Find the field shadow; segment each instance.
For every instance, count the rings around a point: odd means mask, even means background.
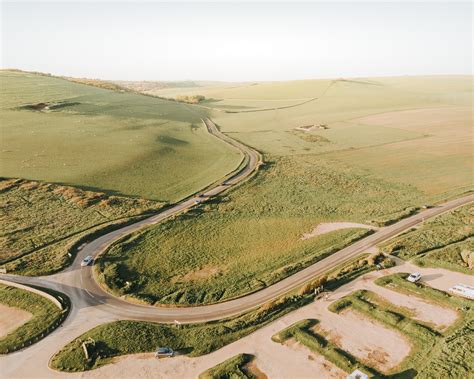
[[[432,274],[424,276],[422,278],[423,281],[429,281],[437,279],[443,276],[442,274]]]

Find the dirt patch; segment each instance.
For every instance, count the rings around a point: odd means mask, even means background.
[[[312,124],[310,125],[305,125],[296,127],[295,130],[307,132],[315,130],[325,130],[330,128],[325,124]]]
[[[256,361],[256,359],[252,359],[244,368],[245,371],[251,375],[248,375],[254,377],[257,379],[268,379],[267,375],[260,370],[257,366]]]
[[[5,336],[13,331],[27,322],[34,316],[30,313],[21,309],[0,304],[0,337]]]
[[[385,327],[379,323],[369,319],[363,315],[351,309],[349,309],[339,314],[326,313],[327,317],[322,317],[319,324],[314,327],[314,331],[325,336],[328,340],[357,357],[366,364],[371,365],[384,372],[388,371],[399,365],[402,361],[410,352],[411,346],[408,340],[402,335]]]
[[[203,268],[193,271],[189,272],[184,275],[179,275],[172,278],[172,283],[184,282],[204,280],[214,276],[221,275],[224,271],[222,267],[208,266],[204,266]]]
[[[374,230],[378,230],[378,228],[374,226],[365,224],[346,222],[333,222],[329,223],[322,223],[317,225],[311,232],[303,234],[300,238],[300,240],[305,240],[324,234],[334,231],[351,228],[360,228]]]
[[[290,339],[283,344],[288,347],[292,350],[298,352],[302,354],[308,354],[307,357],[308,364],[312,364],[314,371],[318,373],[318,378],[346,378],[347,374],[343,371],[327,360],[322,356],[311,351],[307,347],[293,339]]]
[[[384,298],[394,305],[408,309],[412,314],[412,318],[432,325],[442,331],[455,322],[459,314],[453,309],[439,306],[415,296],[402,294],[383,287],[378,286],[374,284],[370,284],[368,289],[371,290]]]

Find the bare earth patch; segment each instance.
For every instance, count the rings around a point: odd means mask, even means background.
[[[399,365],[402,361],[409,353],[411,348],[410,344],[406,338],[400,334],[395,332],[351,309],[349,309],[338,314],[333,314],[327,313],[327,317],[321,318],[320,323],[314,327],[314,331],[323,335],[330,341],[346,351],[359,358],[367,364],[373,366],[382,371],[386,372]]]
[[[257,365],[256,359],[252,359],[252,361],[251,361],[244,367],[245,371],[252,375],[257,379],[268,379],[267,375],[260,370]]]
[[[310,125],[299,126],[293,129],[306,132],[317,130],[324,130],[329,129],[327,125],[325,124],[312,124]]]
[[[324,234],[334,231],[351,228],[360,228],[374,230],[378,230],[378,228],[374,226],[365,224],[346,222],[333,222],[329,223],[322,223],[317,225],[311,232],[303,234],[299,240],[305,240]]]
[[[371,282],[366,288],[376,293],[395,305],[409,309],[413,314],[412,318],[424,322],[434,325],[438,329],[442,331],[455,322],[459,314],[453,309],[439,306],[424,300],[421,298],[414,296],[402,294],[383,287],[378,286]]]
[[[183,276],[179,275],[172,278],[172,283],[185,282],[203,280],[207,279],[214,276],[218,275],[224,272],[222,267],[209,266],[205,266],[200,269],[195,271],[191,271],[184,275]]]
[[[0,304],[0,337],[5,336],[13,331],[27,322],[34,316],[30,313],[21,309]]]
[[[313,371],[318,373],[318,378],[344,378],[348,375],[346,373],[320,355],[315,353],[310,350],[305,346],[298,342],[293,339],[290,339],[283,344],[288,347],[292,350],[299,353],[299,355],[307,354],[307,364]]]

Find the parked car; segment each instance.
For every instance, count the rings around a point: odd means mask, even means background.
[[[93,261],[93,257],[92,256],[88,256],[82,260],[81,265],[82,266],[86,266],[90,265]]]
[[[159,358],[166,357],[172,357],[174,356],[174,352],[171,348],[165,347],[160,347],[156,350],[155,357]]]
[[[201,203],[201,201],[199,200],[194,200],[194,204],[197,205]]]
[[[410,274],[407,278],[407,280],[413,283],[418,282],[421,278],[421,274],[419,273],[414,273]]]

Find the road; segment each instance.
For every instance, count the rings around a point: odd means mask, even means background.
[[[41,277],[25,277],[3,274],[0,278],[28,285],[37,285],[63,292],[71,298],[72,310],[64,324],[49,336],[23,351],[0,358],[2,369],[8,369],[9,377],[21,377],[21,364],[28,361],[29,366],[33,361],[40,365],[46,365],[50,357],[66,343],[93,327],[102,323],[123,319],[171,323],[178,321],[182,323],[204,322],[229,317],[251,310],[300,286],[309,280],[385,241],[411,228],[427,219],[474,201],[474,194],[446,202],[425,210],[387,227],[382,228],[371,235],[292,275],[266,288],[236,299],[211,305],[191,307],[157,307],[130,303],[106,292],[95,282],[92,267],[80,267],[80,261],[86,256],[90,255],[95,257],[116,240],[132,232],[142,229],[195,206],[195,202],[217,195],[249,178],[261,165],[261,157],[258,152],[221,133],[211,120],[205,118],[204,122],[210,133],[241,151],[244,156],[244,164],[237,171],[221,182],[205,190],[201,196],[193,196],[153,216],[104,235],[89,243],[79,252],[72,265],[63,271],[54,275]]]
[[[433,207],[381,229],[320,261],[270,286],[256,292],[228,301],[210,305],[190,307],[180,307],[150,306],[131,303],[107,293],[97,284],[91,267],[80,268],[80,259],[87,255],[96,255],[112,241],[129,232],[138,229],[135,225],[130,226],[108,234],[87,245],[76,260],[71,268],[55,275],[43,277],[22,277],[10,275],[0,275],[0,278],[26,284],[40,285],[58,290],[67,294],[75,306],[86,307],[99,307],[119,319],[128,319],[169,323],[176,321],[187,323],[203,322],[225,318],[245,312],[262,305],[300,286],[311,279],[387,240],[403,232],[428,219],[474,201],[474,195],[469,195]],[[166,217],[161,214],[150,219],[146,223],[140,225],[149,225]],[[174,207],[166,211],[166,215],[170,214]],[[192,204],[191,199],[182,204]],[[179,206],[180,211],[185,208]]]

